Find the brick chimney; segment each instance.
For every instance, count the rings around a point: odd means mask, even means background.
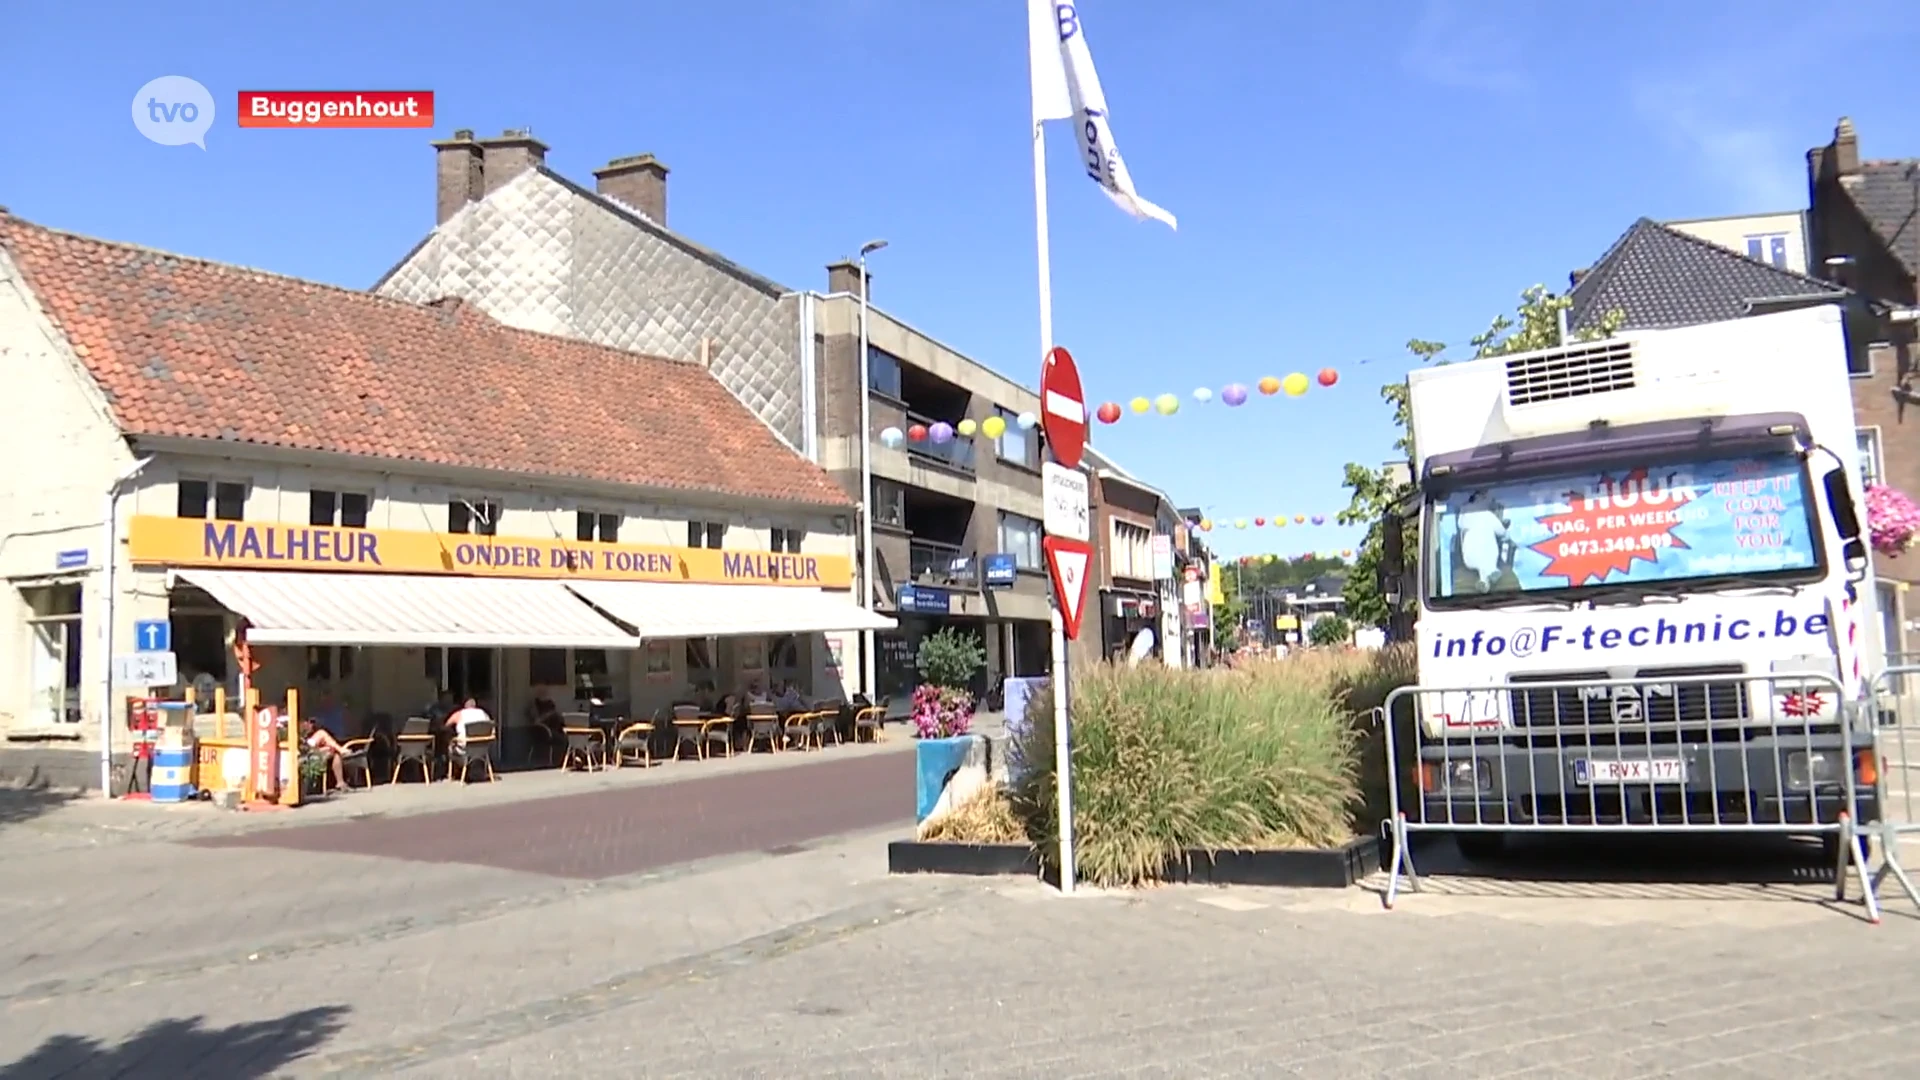
[[[669,169],[650,153],[613,159],[606,165],[594,171],[597,192],[615,199],[639,211],[656,224],[664,227],[667,223],[667,177]]]
[[[1829,145],[1808,151],[1808,157],[1810,178],[1814,184],[1857,175],[1861,171],[1857,135],[1849,117],[1842,117],[1836,124],[1833,140]]]
[[[454,131],[452,139],[431,143],[436,151],[436,225],[445,223],[469,202],[477,201],[483,193],[483,150],[468,128]]]
[[[828,277],[828,292],[858,295],[861,287],[861,269],[858,262],[844,259],[827,265]],[[871,272],[867,276],[867,287],[871,301]]]
[[[528,129],[508,129],[500,136],[482,140],[484,194],[491,194],[525,172],[544,165],[547,146],[533,138]]]

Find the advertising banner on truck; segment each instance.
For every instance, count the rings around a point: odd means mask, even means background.
[[[1490,594],[1573,590],[1587,586],[1685,582],[1728,577],[1791,578],[1820,570],[1812,497],[1807,492],[1802,461],[1790,452],[1686,461],[1649,461],[1615,468],[1483,484],[1464,484],[1436,501],[1432,525],[1431,596],[1436,601]]]

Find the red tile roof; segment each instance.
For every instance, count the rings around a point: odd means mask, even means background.
[[[844,507],[852,500],[824,471],[786,446],[702,367],[504,326],[456,300],[421,306],[347,289],[51,230],[0,212],[0,244],[100,386],[125,434],[215,440],[506,472]]]

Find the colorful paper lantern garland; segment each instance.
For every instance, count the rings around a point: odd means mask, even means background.
[[[1291,519],[1285,514],[1270,517],[1256,516],[1250,519],[1243,517],[1216,521],[1209,516],[1190,520],[1189,524],[1204,532],[1211,532],[1217,525],[1222,528],[1231,527],[1237,529],[1272,527],[1285,528],[1290,524],[1320,526],[1326,525],[1330,519],[1329,515],[1321,514],[1307,515],[1303,514],[1293,515]]]
[[[996,440],[1006,433],[1008,421],[996,414],[978,422],[967,417],[953,423],[911,424],[904,429],[894,426],[885,427],[879,434],[880,443],[889,448],[897,448],[907,442],[945,445],[957,437],[970,438],[977,434]],[[1174,393],[1163,393],[1154,397],[1136,396],[1124,405],[1111,401],[1100,404],[1092,414],[1100,423],[1111,425],[1119,422],[1128,410],[1137,415],[1158,414],[1171,417],[1181,410],[1181,398]],[[1334,387],[1339,379],[1338,371],[1330,367],[1321,369],[1312,380],[1299,372],[1284,377],[1264,376],[1255,383],[1255,388],[1263,396],[1276,396],[1282,392],[1291,397],[1303,396],[1315,380],[1322,387]],[[1210,387],[1195,387],[1190,398],[1201,405],[1216,399],[1230,408],[1245,405],[1253,392],[1245,384],[1231,383],[1216,392]],[[1031,431],[1039,425],[1038,414],[1022,411],[1013,421],[1021,431]],[[1284,524],[1284,517],[1276,517],[1273,524]]]
[[[1255,383],[1253,389],[1263,396],[1271,397],[1283,393],[1290,398],[1304,396],[1316,380],[1321,387],[1333,387],[1339,380],[1338,372],[1330,367],[1321,369],[1313,379],[1298,371],[1284,377],[1264,376]],[[1095,418],[1105,424],[1116,424],[1129,409],[1138,416],[1153,411],[1170,416],[1179,411],[1179,398],[1169,392],[1153,398],[1133,397],[1124,409],[1118,402],[1103,402],[1094,412]],[[1221,403],[1229,407],[1240,407],[1248,401],[1252,392],[1246,384],[1232,383],[1222,387],[1217,395]],[[1209,387],[1197,387],[1190,393],[1193,401],[1203,404],[1213,401],[1216,393]]]

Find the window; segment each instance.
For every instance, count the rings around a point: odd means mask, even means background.
[[[1002,460],[1034,469],[1038,469],[1038,440],[1035,431],[1024,430],[1019,427],[1016,414],[1000,407],[996,412],[1006,425],[1005,431],[996,441],[997,456]]]
[[[804,529],[775,527],[771,531],[771,551],[798,554],[801,550],[805,535]]]
[[[1882,462],[1879,428],[1875,427],[1858,428],[1856,432],[1860,471],[1864,485],[1876,485],[1881,482]]]
[[[243,520],[248,486],[240,482],[223,481],[215,482],[206,480],[182,478],[177,485],[177,517],[207,519],[210,504],[213,511],[213,517],[218,520],[235,521]]]
[[[343,680],[352,677],[355,667],[355,648],[347,646],[307,646],[307,680],[317,682],[331,681],[337,678]]]
[[[1748,235],[1745,239],[1748,258],[1784,269],[1788,267],[1787,247],[1788,236],[1784,233]]]
[[[901,371],[901,363],[898,358],[875,347],[868,346],[869,374],[868,383],[870,390],[896,400],[901,400],[903,393]]]
[[[583,510],[576,513],[576,539],[582,542],[618,543],[619,530],[622,519],[621,515]]]
[[[685,656],[688,684],[696,690],[709,691],[715,689],[712,657],[713,653],[712,642],[708,639],[688,639],[685,643]]]
[[[719,549],[723,547],[724,539],[728,526],[723,523],[689,521],[687,527],[687,546],[691,548]]]
[[[531,686],[562,688],[570,686],[567,671],[567,651],[563,649],[531,649],[529,653],[529,681]]]
[[[314,489],[310,491],[310,505],[309,524],[317,526],[336,526],[344,528],[366,528],[372,496],[359,492],[342,492]]]
[[[501,515],[500,503],[492,500],[467,500],[458,498],[449,501],[449,533],[491,536],[496,535]]]
[[[1111,547],[1110,566],[1113,576],[1144,580],[1153,580],[1151,549],[1151,529],[1115,519],[1112,523],[1113,541]]]
[[[1000,515],[998,551],[1015,556],[1016,565],[1021,569],[1032,570],[1041,569],[1043,523],[1027,517],[1003,511]]]
[[[574,685],[576,696],[583,699],[597,699],[605,701],[614,699],[613,683],[607,650],[602,649],[578,649],[573,652]]]
[[[904,529],[904,488],[896,482],[874,477],[872,496],[872,512],[874,524]]]

